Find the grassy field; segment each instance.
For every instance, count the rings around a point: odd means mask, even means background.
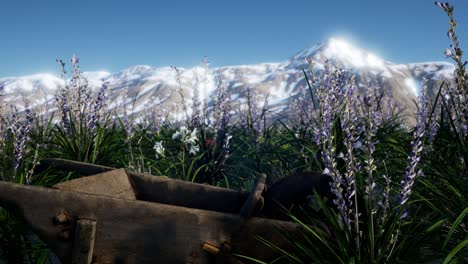
[[[329,175],[334,180],[330,187],[336,197],[327,203],[320,197],[314,196],[315,203],[291,210],[290,219],[307,227],[306,243],[291,242],[296,250],[285,252],[261,238],[258,243],[266,243],[284,256],[275,263],[428,263],[432,261],[447,263],[466,263],[468,254],[468,196],[468,82],[453,16],[453,7],[447,4],[436,3],[449,17],[449,38],[452,44],[444,53],[454,61],[457,68],[454,80],[441,80],[436,98],[427,98],[425,84],[417,102],[416,127],[405,126],[404,118],[389,94],[381,94],[374,90],[358,93],[352,75],[330,62],[320,76],[312,76],[313,61],[304,72],[310,83],[283,119],[271,120],[267,104],[260,108],[248,100],[245,111],[234,117],[228,103],[228,91],[220,85],[215,93],[214,105],[210,106],[199,100],[197,87],[193,87],[192,112],[186,120],[175,122],[156,112],[146,111],[141,123],[131,122],[137,117],[107,112],[106,83],[94,94],[86,85],[75,57],[71,63],[72,78],[56,94],[56,112],[52,116],[27,108],[23,111],[0,101],[0,180],[40,186],[48,186],[74,178],[75,174],[49,170],[36,175],[32,173],[39,160],[46,158],[61,158],[130,169],[136,171],[236,189],[249,189],[260,173],[267,173],[270,183],[296,172],[318,171]],[[29,230],[21,221],[0,207],[0,259],[10,263],[47,263],[48,248],[31,237]],[[59,60],[65,75],[66,64]]]

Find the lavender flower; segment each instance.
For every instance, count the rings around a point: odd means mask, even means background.
[[[71,62],[73,65],[77,65],[79,62],[79,58],[75,56],[77,55],[73,54],[71,61]]]
[[[186,118],[187,123],[189,119],[188,117],[188,113],[187,106],[186,106],[184,93],[181,79],[181,75],[180,71],[177,67],[173,66],[170,67],[175,70],[176,74],[176,80],[178,84],[178,92],[181,97],[181,104],[186,117]]]
[[[367,179],[366,193],[370,204],[374,206],[375,199],[374,190],[376,185],[373,172],[377,169],[373,155],[375,150],[375,146],[378,142],[374,138],[376,134],[377,130],[377,124],[381,124],[381,120],[378,113],[372,108],[372,97],[367,95],[362,97],[357,96],[361,103],[360,107],[364,118],[364,128],[363,126],[365,137],[363,140],[363,149],[365,156],[364,164],[364,168],[367,174]]]
[[[64,86],[59,88],[56,95],[55,94],[55,98],[60,115],[61,119],[62,126],[63,126],[65,130],[67,135],[70,135],[71,131],[70,122],[70,116],[69,111],[70,113],[69,102],[69,96],[67,82],[65,74],[66,74],[65,67],[65,63],[61,60],[57,59],[57,64],[58,62],[61,67],[61,72],[62,78],[64,82]]]
[[[339,69],[335,68],[332,69],[332,65],[328,61],[325,65],[325,72],[322,78],[322,85],[319,86],[317,90],[317,99],[319,104],[318,115],[319,119],[318,126],[315,130],[315,140],[318,146],[322,147],[321,155],[324,162],[324,169],[323,173],[331,176],[333,181],[330,185],[332,193],[337,197],[333,201],[340,213],[340,217],[348,229],[350,228],[350,220],[348,216],[348,209],[343,194],[343,178],[337,167],[337,163],[336,158],[337,154],[334,145],[334,135],[332,132],[332,125],[335,121],[336,115],[338,112],[344,101],[342,86],[344,85],[342,76],[343,72]]]
[[[459,46],[458,38],[455,32],[457,24],[453,16],[453,6],[451,6],[447,3],[435,2],[436,5],[445,11],[449,18],[449,28],[447,34],[453,44],[450,45],[450,49],[446,49],[445,54],[451,58],[456,63],[455,78],[455,83],[454,87],[450,87],[451,92],[449,92],[453,105],[451,105],[454,116],[455,117],[451,119],[456,121],[457,127],[455,133],[465,136],[468,136],[468,87],[465,69],[467,62],[463,62],[462,58],[463,52]]]
[[[452,31],[448,31],[447,34],[447,35],[452,41],[455,40],[455,37]]]
[[[409,165],[408,166],[405,173],[405,179],[401,181],[402,190],[400,193],[400,204],[404,205],[408,200],[412,191],[412,188],[417,177],[423,175],[422,169],[417,169],[417,166],[420,160],[420,154],[423,149],[423,145],[422,141],[425,134],[426,129],[425,125],[427,114],[427,107],[428,105],[426,95],[423,93],[419,98],[419,110],[417,114],[417,120],[416,126],[413,133],[413,139],[411,142],[411,152],[408,158]],[[407,215],[403,214],[402,218],[405,218]]]
[[[452,9],[453,11],[453,7],[450,6],[448,2],[443,3],[441,2],[435,1],[435,4],[442,9],[447,12],[451,12]]]
[[[64,83],[64,87],[61,87],[55,97],[56,101],[61,117],[61,122],[68,136],[71,134],[71,122],[77,127],[85,127],[93,131],[95,126],[99,119],[95,110],[100,107],[101,102],[93,106],[92,93],[87,79],[83,75],[79,68],[79,59],[74,53],[71,60],[72,70],[72,76],[68,84],[65,75],[66,74],[65,67],[65,63],[61,60],[57,60],[62,69],[62,76]],[[99,101],[104,98],[98,98]]]
[[[3,102],[1,94],[0,95],[0,149],[2,153],[5,153],[4,148],[5,150],[5,134],[7,129],[7,122],[5,114],[5,106]]]
[[[34,170],[37,165],[39,165],[39,150],[42,146],[43,148],[43,144],[37,144],[35,149],[34,156],[31,169],[29,169],[27,173],[25,179],[26,177],[26,184],[31,184],[32,182],[32,178],[34,174]]]
[[[101,119],[101,110],[105,108],[106,104],[106,98],[107,100],[106,92],[109,83],[108,82],[104,82],[101,86],[98,93],[96,98],[94,101],[94,106],[92,112],[92,113],[89,119],[89,123],[88,128],[92,131],[96,130],[95,129],[97,124],[100,123]]]
[[[386,175],[382,175],[382,176],[385,180],[385,187],[382,193],[382,198],[378,203],[382,211],[380,215],[380,223],[383,223],[385,219],[386,219],[388,214],[388,210],[390,209],[390,202],[391,182],[392,182],[391,177],[390,177]]]
[[[218,84],[216,90],[216,96],[214,104],[213,114],[214,124],[214,130],[216,137],[224,135],[227,129],[228,123],[229,125],[231,107],[229,103],[229,96],[228,91],[222,80],[218,79]]]
[[[152,96],[149,101],[145,103],[143,121],[147,125],[148,129],[150,129],[156,132],[159,132],[162,126],[167,119],[168,113],[169,113],[167,109],[163,108],[160,98]]]
[[[257,131],[254,129],[256,128],[254,124],[255,122],[258,118],[257,94],[255,90],[249,87],[247,89],[247,111],[248,111],[247,115],[246,126],[253,131]]]
[[[128,138],[131,138],[133,135],[133,127],[129,117],[129,115],[127,107],[127,101],[128,91],[129,90],[125,89],[121,92],[120,97],[121,98],[120,100],[121,108],[123,112],[122,113],[123,124]]]
[[[18,110],[15,106],[11,106],[10,128],[9,128],[12,133],[14,140],[14,148],[13,153],[14,157],[13,162],[13,168],[15,172],[14,178],[16,176],[16,172],[18,169],[23,159],[26,149],[26,144],[29,139],[29,135],[34,117],[34,113],[26,106],[25,112],[25,116],[24,121],[20,119]]]
[[[446,57],[452,57],[453,55],[452,49],[450,48],[446,48],[445,52],[444,53]]]
[[[346,94],[346,107],[342,114],[342,127],[345,137],[343,142],[346,149],[346,153],[343,157],[343,159],[347,165],[347,168],[344,177],[345,195],[347,206],[346,219],[349,219],[348,228],[351,228],[351,221],[354,221],[354,225],[356,233],[359,233],[359,216],[357,208],[356,185],[356,174],[359,170],[360,163],[355,157],[353,152],[357,149],[355,148],[361,141],[359,128],[358,111],[358,107],[356,103],[355,94],[356,87],[354,83],[354,79],[352,76],[348,82]],[[358,246],[360,241],[356,241]],[[359,240],[359,237],[355,238]]]
[[[204,124],[208,124],[209,119],[208,116],[208,110],[207,95],[206,93],[208,89],[207,86],[208,80],[209,66],[209,62],[207,57],[204,57],[203,61],[202,59],[202,65],[204,69],[203,81],[204,87],[203,91],[204,91],[203,99],[202,112],[202,117]]]
[[[200,109],[199,88],[199,84],[198,73],[194,72],[192,88],[193,95],[192,96],[192,105],[191,126],[194,127],[199,127],[200,123],[201,123],[200,116]]]
[[[266,121],[266,114],[268,110],[268,101],[269,95],[268,93],[265,97],[264,103],[262,109],[260,117],[255,123],[255,129],[260,135],[263,134],[263,130],[265,129]]]

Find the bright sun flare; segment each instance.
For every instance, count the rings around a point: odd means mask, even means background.
[[[344,39],[338,38],[332,38],[326,51],[327,55],[336,57],[356,67],[365,67],[382,68],[384,65],[384,61],[377,56],[371,53],[366,52],[354,47],[350,42]]]

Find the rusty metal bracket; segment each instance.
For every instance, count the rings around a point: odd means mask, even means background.
[[[202,249],[207,252],[211,255],[215,257],[215,263],[224,264],[226,263],[231,264],[242,264],[244,263],[236,259],[230,254],[231,248],[230,244],[226,242],[225,242],[220,245],[216,245],[212,243],[208,242],[204,242],[202,245]]]

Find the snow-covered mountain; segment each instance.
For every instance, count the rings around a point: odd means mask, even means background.
[[[404,64],[395,64],[378,57],[369,52],[353,46],[345,41],[337,39],[331,39],[325,42],[300,51],[288,60],[282,62],[251,65],[228,66],[208,69],[202,66],[189,69],[180,68],[178,73],[172,67],[162,67],[156,68],[144,65],[140,65],[129,68],[115,74],[104,72],[85,72],[91,87],[96,90],[103,82],[109,82],[108,93],[110,100],[109,108],[119,107],[119,100],[125,92],[127,108],[135,113],[142,112],[149,103],[158,103],[162,108],[174,113],[182,110],[180,106],[181,98],[179,91],[179,81],[188,107],[192,96],[192,86],[198,84],[201,99],[206,98],[209,104],[214,97],[214,92],[219,80],[230,90],[232,101],[245,102],[247,97],[247,90],[254,91],[257,95],[258,104],[263,104],[264,98],[268,94],[269,105],[273,111],[279,112],[287,108],[290,99],[298,95],[298,91],[307,85],[302,69],[309,69],[305,57],[311,58],[315,63],[315,68],[319,71],[323,69],[324,62],[328,59],[337,60],[354,74],[357,82],[360,87],[375,85],[392,92],[393,96],[406,108],[408,113],[412,113],[415,108],[413,101],[419,92],[423,78],[428,78],[430,86],[435,86],[438,80],[451,78],[455,69],[454,65],[444,62],[435,62]],[[40,105],[48,102],[53,104],[55,91],[64,83],[59,77],[49,74],[37,74],[29,76],[0,78],[0,91],[4,101],[18,105],[23,105],[26,99],[31,105]]]

